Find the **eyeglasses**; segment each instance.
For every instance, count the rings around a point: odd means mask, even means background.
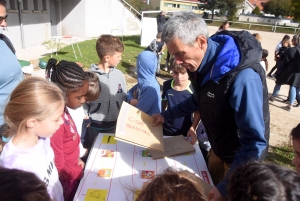
[[[0,23],[2,23],[4,19],[6,22],[8,15],[7,15],[3,17],[0,16]]]

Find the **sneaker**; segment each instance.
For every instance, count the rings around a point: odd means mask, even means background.
[[[282,109],[289,111],[291,111],[291,107],[287,106],[283,106]]]
[[[165,67],[162,69],[167,72],[169,70],[167,69],[169,68]]]
[[[299,102],[298,104],[292,106],[295,107],[300,107],[300,106]]]
[[[270,95],[269,100],[270,102],[274,102],[275,98],[271,96]]]

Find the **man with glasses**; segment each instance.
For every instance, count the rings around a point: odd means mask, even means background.
[[[6,22],[7,17],[6,10],[6,0],[0,0],[0,57],[0,128],[4,124],[4,120],[3,113],[10,94],[14,89],[23,79],[23,74],[19,63],[16,57],[15,52],[11,43],[7,37],[2,33],[7,25]],[[1,139],[0,137],[0,141],[7,141],[7,138],[2,137],[2,133],[0,133]]]

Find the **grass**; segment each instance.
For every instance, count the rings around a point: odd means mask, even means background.
[[[74,46],[76,52],[78,57],[77,61],[74,56],[73,51],[71,46],[67,46],[60,49],[57,56],[54,55],[52,56],[58,60],[66,60],[76,62],[76,61],[80,62],[84,65],[86,70],[87,70],[92,63],[98,63],[99,59],[96,53],[95,47],[96,39],[93,39],[78,43],[82,53],[82,57],[80,57],[76,46]],[[118,68],[125,74],[129,74],[129,66],[136,66],[136,59],[138,54],[146,48],[139,45],[140,36],[127,36],[123,38],[123,41],[125,49],[122,55],[122,60],[118,66]],[[269,161],[274,162],[278,164],[292,168],[295,167],[291,164],[294,154],[292,147],[289,145],[282,145],[284,146],[270,147],[268,156],[266,160]],[[165,59],[167,54],[163,54],[163,58],[161,63],[164,64]],[[48,61],[50,55],[42,58],[44,61]],[[161,70],[161,73],[169,76],[171,75]]]
[[[292,162],[294,155],[294,151],[292,146],[287,144],[283,144],[285,145],[277,146],[272,146],[269,148],[269,152],[267,156],[266,161],[274,162],[275,163],[284,166],[294,169],[295,169],[294,164],[293,166]]]

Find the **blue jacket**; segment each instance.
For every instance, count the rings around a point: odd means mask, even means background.
[[[133,99],[133,93],[136,89],[138,93],[137,99],[138,97],[138,103],[135,107],[150,115],[161,112],[161,106],[160,87],[156,79],[155,75],[157,64],[157,58],[155,54],[149,51],[143,51],[138,55],[137,62],[137,71],[138,83],[128,91],[127,96],[127,102],[130,102],[131,99]]]
[[[228,100],[231,107],[234,111],[234,119],[240,133],[239,137],[240,147],[239,151],[235,154],[234,159],[227,174],[225,179],[216,186],[220,193],[224,196],[226,195],[226,186],[228,182],[228,175],[239,165],[248,160],[255,159],[259,159],[263,152],[267,146],[267,142],[265,138],[265,131],[264,116],[262,111],[263,105],[263,91],[261,76],[251,68],[246,68],[239,73],[229,88],[230,95]],[[218,84],[219,80],[227,73],[236,69],[240,62],[241,56],[238,46],[231,36],[225,35],[218,35],[208,40],[208,47],[198,71],[194,73],[195,78],[200,74],[204,75],[204,79],[196,79],[196,84],[200,87],[208,81],[211,80]],[[162,113],[162,115],[166,121],[194,112],[198,109],[198,98],[195,92],[192,96],[184,102]]]

